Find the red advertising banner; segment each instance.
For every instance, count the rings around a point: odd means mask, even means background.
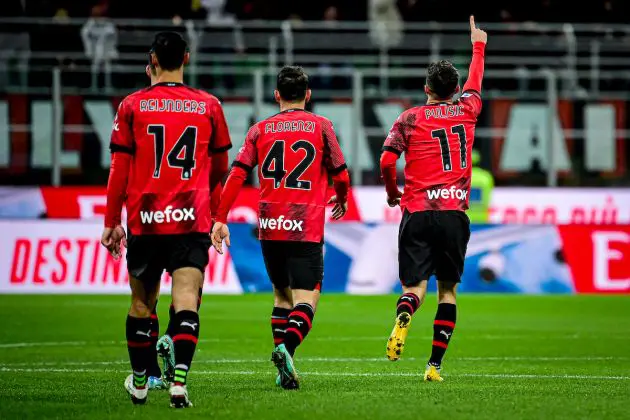
[[[630,293],[630,225],[607,226],[570,225],[558,227],[562,239],[564,255],[571,270],[577,293]]]

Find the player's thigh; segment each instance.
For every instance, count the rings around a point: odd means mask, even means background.
[[[422,282],[427,280],[434,272],[433,250],[434,246],[434,240],[432,237],[432,227],[430,215],[426,212],[420,212],[410,213],[405,211],[400,225],[398,242],[399,248],[398,258],[399,262],[399,277],[403,286],[410,288],[420,286]]]
[[[202,279],[209,261],[209,249],[211,245],[211,241],[208,235],[204,233],[188,233],[190,234],[172,235],[168,236],[168,242],[165,247],[168,251],[167,255],[166,270],[172,275],[177,270],[183,268],[193,268],[201,272]]]
[[[289,276],[286,263],[287,259],[287,250],[288,248],[284,241],[280,241],[260,240],[261,248],[266,269],[270,280],[276,290],[283,291],[290,287]]]
[[[466,214],[459,211],[447,211],[439,213],[436,225],[436,236],[441,240],[436,250],[436,270],[437,280],[445,284],[460,282],[464,267],[466,251],[470,237],[470,223]]]
[[[294,242],[290,247],[286,263],[289,274],[290,286],[292,290],[319,291],[322,285],[324,270],[323,243],[307,242]],[[296,297],[294,293],[294,302]]]
[[[159,283],[163,272],[166,267],[164,256],[164,239],[156,235],[143,235],[137,236],[130,233],[127,243],[127,251],[126,255],[127,263],[127,268],[130,276],[148,284]]]

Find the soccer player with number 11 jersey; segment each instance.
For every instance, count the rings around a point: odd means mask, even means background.
[[[425,89],[428,99],[426,105],[411,108],[399,116],[390,131],[384,145],[381,160],[381,171],[386,185],[388,205],[393,206],[400,205],[403,212],[399,233],[399,275],[404,290],[397,303],[396,321],[386,347],[387,357],[394,362],[400,358],[413,314],[418,310],[425,297],[429,277],[435,273],[438,284],[438,306],[433,328],[432,352],[424,374],[425,381],[441,381],[441,363],[455,328],[456,316],[456,289],[463,272],[465,254],[470,236],[470,223],[465,211],[468,207],[471,178],[471,154],[477,118],[481,110],[481,90],[487,34],[476,27],[474,17],[470,16],[470,25],[473,54],[468,79],[463,88],[463,93],[457,102],[453,98],[459,90],[459,75],[452,63],[442,60],[431,64],[428,69]],[[405,153],[405,181],[404,194],[398,190],[396,179],[396,160]]]

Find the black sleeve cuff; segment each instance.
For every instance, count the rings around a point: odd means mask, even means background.
[[[251,172],[254,168],[239,161],[235,160],[232,165],[234,167],[239,167],[247,171],[247,172]]]
[[[384,146],[382,149],[383,152],[388,151],[394,153],[398,156],[401,157],[399,156],[403,153],[402,152],[398,150],[393,147],[389,146]]]
[[[347,164],[343,163],[345,164],[343,164],[336,168],[330,169],[328,171],[330,175],[336,175],[347,169]]]
[[[132,155],[134,155],[135,151],[132,147],[125,146],[113,143],[110,143],[110,152],[113,153],[121,152],[122,153],[126,153]]]
[[[229,150],[233,147],[232,144],[231,144],[218,148],[214,148],[210,149],[211,153],[221,153]]]

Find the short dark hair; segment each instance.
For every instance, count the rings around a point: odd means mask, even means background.
[[[301,101],[305,99],[308,88],[309,80],[308,76],[302,68],[298,66],[285,66],[280,71],[277,78],[277,89],[282,99],[293,102]]]
[[[429,89],[440,99],[447,99],[453,96],[459,83],[459,73],[452,63],[446,60],[441,60],[430,64],[427,70],[427,74],[426,83]]]
[[[149,53],[154,53],[161,68],[167,71],[173,71],[178,69],[183,65],[185,56],[188,51],[188,47],[187,43],[179,33],[170,31],[168,32],[160,32],[156,34]]]

